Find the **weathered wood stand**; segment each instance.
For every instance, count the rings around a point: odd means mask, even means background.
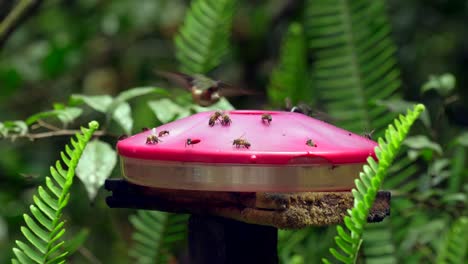
[[[248,193],[192,191],[160,189],[138,186],[119,179],[111,179],[106,181],[105,188],[113,193],[105,200],[110,208],[131,208],[192,214],[189,221],[189,258],[191,264],[218,263],[278,263],[277,250],[277,228],[297,229],[309,226],[322,226],[340,223],[349,208],[353,206],[353,198],[351,192],[312,192],[290,193]],[[368,222],[379,222],[390,214],[390,193],[386,191],[380,191],[368,217]]]

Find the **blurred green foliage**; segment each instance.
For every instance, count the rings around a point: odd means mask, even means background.
[[[209,14],[213,20],[233,16],[233,24],[229,32],[220,29],[220,45],[229,52],[219,52],[212,61],[194,59],[191,65],[180,66],[181,50],[194,50],[198,53],[209,52],[206,45],[215,41],[206,34],[190,35],[190,47],[173,40],[180,29],[190,31],[184,20],[191,1],[173,0],[110,1],[94,0],[48,0],[13,33],[0,51],[0,135],[16,141],[0,139],[0,264],[11,260],[14,241],[21,237],[22,216],[32,201],[32,194],[48,173],[48,165],[59,158],[59,152],[68,141],[68,137],[47,137],[32,141],[24,136],[30,132],[44,132],[45,128],[27,126],[48,115],[47,123],[60,128],[72,129],[93,119],[103,120],[106,134],[98,139],[105,144],[115,145],[118,134],[138,132],[141,127],[152,127],[204,109],[192,104],[189,95],[177,89],[172,89],[169,97],[158,92],[142,93],[130,100],[125,91],[133,87],[173,87],[153,74],[155,69],[185,69],[189,71],[208,71],[211,76],[261,92],[266,96],[243,97],[230,101],[237,108],[282,108],[282,98],[289,94],[295,105],[301,101],[332,115],[338,123],[361,134],[376,128],[378,133],[388,123],[358,118],[366,125],[341,120],[336,109],[350,107],[361,108],[345,101],[359,96],[340,98],[343,102],[332,104],[320,96],[314,72],[322,58],[314,49],[312,40],[324,32],[309,31],[307,20],[320,7],[326,8],[324,1],[242,1],[224,11],[221,5],[212,8],[225,15]],[[466,229],[468,174],[466,150],[468,146],[467,85],[468,38],[465,33],[467,1],[415,1],[389,0],[379,12],[387,13],[396,52],[394,67],[401,72],[401,83],[397,91],[405,101],[394,98],[362,102],[367,105],[379,105],[380,112],[398,114],[420,101],[427,106],[427,114],[415,127],[411,138],[404,143],[406,147],[391,176],[387,177],[384,187],[393,191],[392,216],[381,224],[367,225],[360,261],[373,263],[386,253],[392,263],[427,263],[436,260],[448,264],[467,241],[456,242]],[[86,186],[77,180],[73,187],[70,202],[64,213],[67,220],[67,238],[71,240],[72,263],[130,263],[129,254],[132,230],[128,217],[133,210],[110,210],[104,203],[105,192],[98,191],[94,200],[89,201]],[[279,254],[283,263],[315,263],[328,254],[335,232],[333,227],[280,232]],[[366,8],[366,1],[358,1],[354,13]],[[109,175],[117,177],[121,174],[117,166]],[[160,113],[165,107],[174,109],[173,113]],[[193,18],[204,19],[199,12],[192,12]],[[199,30],[210,32],[213,27],[207,25]],[[230,1],[205,1],[214,5]],[[339,37],[340,31],[327,37]],[[374,36],[371,30],[366,36]],[[341,78],[340,71],[334,74]]]

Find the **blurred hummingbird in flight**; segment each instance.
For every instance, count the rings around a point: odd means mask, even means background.
[[[156,71],[157,74],[177,83],[191,93],[193,101],[199,105],[205,107],[213,105],[223,97],[227,97],[256,94],[254,91],[234,87],[221,81],[212,79],[202,74],[196,74],[190,75],[178,72]]]

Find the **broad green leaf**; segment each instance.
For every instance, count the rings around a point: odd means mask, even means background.
[[[169,94],[167,91],[161,88],[151,87],[137,87],[139,88],[134,88],[121,92],[114,100],[109,106],[107,109],[107,114],[109,115],[113,113],[117,108],[118,106],[124,102],[136,97],[153,93],[156,94],[168,96]]]
[[[396,113],[405,114],[407,110],[412,108],[417,104],[419,103],[416,102],[406,101],[402,99],[390,99],[386,100],[378,100],[374,103],[379,106],[383,106],[385,107],[392,112]],[[428,111],[424,111],[421,115],[420,119],[427,128],[430,128],[431,124],[431,122]]]
[[[162,123],[166,123],[171,121],[177,118],[180,118],[185,117],[190,115],[190,111],[186,108],[182,107],[168,99],[164,98],[163,99],[151,101],[147,103],[151,109],[156,116]]]
[[[52,117],[57,117],[60,121],[66,125],[74,120],[81,115],[82,111],[82,109],[75,107],[66,107],[62,109],[57,109],[38,113],[31,116],[26,119],[26,123],[27,125],[31,125],[38,121],[38,120],[47,118]]]
[[[464,132],[462,133],[457,137],[456,142],[461,145],[465,147],[468,147],[468,132]]]
[[[297,104],[300,102],[310,102],[313,94],[308,84],[308,75],[306,42],[301,24],[295,22],[290,25],[282,44],[280,60],[278,64],[272,73],[268,90],[268,94],[271,104],[278,106],[284,106],[286,98],[289,98],[293,104]]]
[[[93,109],[99,112],[104,113],[106,112],[110,104],[112,103],[113,99],[111,96],[107,95],[93,95],[95,96],[86,95],[76,94],[71,96],[70,101],[71,99],[71,104],[77,105],[78,104],[84,103]]]
[[[82,111],[82,109],[74,107],[68,107],[66,108],[54,111],[57,111],[57,117],[62,123],[66,125],[72,122],[78,117],[81,115]]]
[[[452,74],[448,73],[444,73],[446,74],[438,75],[434,75],[430,76],[428,81],[423,85],[421,89],[421,93],[424,93],[430,90],[434,90],[436,91],[443,96],[447,96],[451,94],[454,89],[456,85],[456,80],[455,78]]]
[[[403,143],[411,148],[418,150],[424,149],[428,149],[436,151],[438,154],[442,154],[442,150],[441,146],[437,143],[432,141],[426,136],[422,135],[417,135],[419,136],[414,136],[406,138],[407,139]]]
[[[24,135],[28,132],[28,128],[27,124],[24,121],[18,120],[14,121],[5,121],[2,123],[0,123],[0,136],[7,136],[10,134],[20,135]]]
[[[123,102],[117,107],[113,113],[113,120],[115,120],[122,128],[125,132],[127,134],[131,134],[133,126],[133,120],[131,114],[131,110],[130,106],[127,102]]]
[[[104,183],[104,182],[110,175],[117,162],[117,155],[113,148],[107,143],[97,140],[92,140],[86,147],[76,169],[77,176],[84,184],[89,196],[90,200],[94,199],[98,190]]]

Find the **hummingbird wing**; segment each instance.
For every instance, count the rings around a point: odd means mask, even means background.
[[[253,95],[258,94],[258,93],[252,90],[245,89],[236,87],[226,83],[219,81],[218,80],[217,85],[219,95],[225,97],[229,97],[247,95]]]
[[[155,70],[155,71],[156,74],[180,85],[185,89],[189,91],[191,91],[192,87],[193,87],[194,79],[192,76],[182,73],[178,72],[174,72]]]

